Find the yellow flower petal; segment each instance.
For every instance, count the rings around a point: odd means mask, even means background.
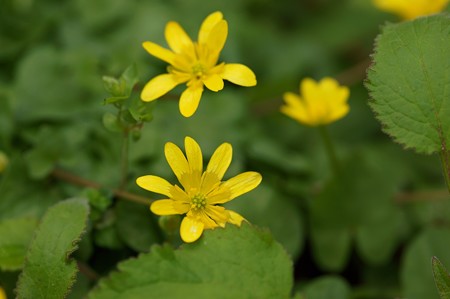
[[[347,102],[350,93],[348,87],[344,86],[340,86],[338,82],[334,79],[329,77],[325,77],[319,83],[310,78],[303,79],[300,83],[300,88],[301,97],[289,92],[284,94],[283,97],[286,104],[280,108],[281,112],[304,124],[311,126],[324,125],[332,122],[343,117],[348,113],[349,109]]]
[[[382,10],[389,12],[395,13],[400,16],[404,19],[413,19],[417,17],[439,12],[443,10],[449,2],[449,0],[374,0],[373,2],[375,6]]]
[[[202,171],[203,173],[203,158],[200,146],[198,144],[195,140],[190,137],[186,137],[185,140],[185,146],[186,154],[188,162],[191,172],[192,173],[196,172],[200,178]]]
[[[169,182],[162,178],[157,176],[151,175],[145,175],[147,176],[142,176],[138,178],[137,178],[136,182],[138,186],[149,191],[171,197],[171,193],[170,191],[173,187]]]
[[[190,203],[191,201],[190,197],[186,194],[186,192],[181,189],[178,185],[172,186],[170,193],[171,194],[170,198],[176,201],[187,203]]]
[[[348,114],[349,110],[350,109],[348,105],[341,105],[332,111],[329,117],[331,123],[332,122],[338,120],[342,118]]]
[[[223,19],[223,16],[221,12],[217,11],[209,15],[203,22],[200,28],[198,36],[198,41],[200,44],[207,43],[207,39],[209,36],[211,31],[215,26],[217,24]]]
[[[170,22],[166,24],[165,33],[165,37],[168,44],[173,51],[178,54],[182,53],[194,59],[195,55],[194,45],[191,39],[177,22]]]
[[[280,108],[281,112],[295,120],[299,122],[307,125],[311,125],[310,117],[309,116],[304,108],[300,108],[296,109],[291,106],[289,106],[285,105]]]
[[[187,217],[193,218],[200,222],[202,222],[204,225],[204,229],[213,229],[218,227],[219,225],[213,220],[211,218],[205,211],[206,211],[204,208],[203,210],[199,210],[195,212],[194,213],[192,209],[189,213],[188,211]]]
[[[195,86],[191,86],[189,87],[182,93],[179,104],[179,108],[181,113],[184,117],[189,117],[193,115],[197,109],[200,101],[203,90],[203,86],[198,84],[195,84]]]
[[[298,108],[303,107],[304,109],[304,104],[301,98],[297,95],[291,92],[287,92],[283,94],[283,98],[287,106],[294,108]]]
[[[144,101],[152,101],[162,96],[171,90],[177,85],[180,84],[176,77],[171,74],[163,74],[157,76],[148,82],[144,87],[141,93],[141,99]]]
[[[216,173],[205,171],[202,176],[201,191],[202,194],[208,194],[214,189],[221,183],[221,179],[219,178],[218,177]]]
[[[193,218],[189,217],[184,217],[184,218],[181,223],[180,229],[180,233],[181,237],[184,242],[189,243],[193,242],[200,238],[200,237],[203,232],[204,228],[204,224],[201,222]]]
[[[243,221],[247,221],[244,217],[237,213],[233,211],[229,210],[228,210],[230,217],[228,221],[228,222],[238,226],[242,226],[241,225]]]
[[[232,146],[228,143],[223,143],[216,149],[211,158],[208,164],[206,171],[207,173],[210,172],[215,174],[220,181],[223,177],[231,162],[232,158]]]
[[[294,119],[300,122],[305,124],[309,124],[309,116],[305,106],[305,104],[299,96],[295,94],[290,92],[286,92],[283,96],[283,98],[286,104],[280,107],[281,112]]]
[[[246,66],[241,64],[225,64],[224,69],[222,74],[220,74],[222,78],[231,82],[235,84],[248,87],[257,85],[256,77],[252,70]]]
[[[315,99],[320,98],[320,95],[318,85],[313,79],[309,78],[305,78],[301,81],[300,86],[300,93],[302,96],[307,105]]]
[[[222,203],[224,203],[230,201],[231,196],[231,192],[228,188],[224,188],[221,184],[221,186],[217,186],[208,194],[207,199],[207,203],[211,205]]]
[[[228,33],[228,25],[226,21],[222,20],[216,24],[212,29],[206,40],[206,44],[209,49],[214,53],[219,53],[223,48],[225,44]]]
[[[189,187],[187,183],[188,175],[190,171],[189,165],[183,153],[179,147],[172,143],[170,142],[165,144],[165,156],[167,161],[177,178],[186,190]]]
[[[258,186],[262,182],[262,177],[259,173],[255,172],[246,172],[238,175],[222,183],[219,189],[224,190],[221,192],[227,192],[227,197],[218,194],[214,197],[210,197],[208,201],[209,204],[222,204],[231,200],[239,196],[252,190]]]
[[[150,207],[150,209],[154,214],[162,216],[165,215],[183,214],[186,213],[189,208],[189,204],[184,204],[185,209],[184,207],[183,209],[183,205],[177,204],[176,206],[174,200],[168,199],[163,199],[161,200],[157,200],[152,203]]]
[[[147,41],[142,44],[142,45],[147,52],[152,55],[159,59],[160,59],[170,64],[172,64],[175,60],[176,56],[173,52],[158,45],[154,43]]]
[[[208,205],[205,207],[205,211],[207,215],[219,225],[223,227],[228,220],[229,220],[230,216],[227,210],[223,207],[219,206]]]
[[[203,82],[208,89],[216,92],[223,89],[224,85],[224,83],[222,79],[219,75],[215,74],[214,74],[207,76],[203,81]]]
[[[0,286],[0,299],[7,299],[6,293],[5,293],[4,289]]]

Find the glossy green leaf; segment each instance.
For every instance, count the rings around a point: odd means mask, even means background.
[[[432,260],[432,264],[434,277],[436,285],[440,295],[441,299],[450,299],[450,275],[449,273],[444,266],[439,260],[437,257],[433,257]]]
[[[450,65],[449,53],[450,45],[450,18],[448,14],[441,14],[398,24],[393,24],[385,26],[382,33],[377,39],[375,53],[373,57],[374,64],[369,71],[367,86],[372,97],[371,106],[382,124],[384,129],[396,141],[408,148],[413,148],[420,153],[432,153],[449,150],[450,138]]]
[[[0,222],[0,269],[2,270],[9,271],[18,270],[22,268],[28,246],[32,238],[34,231],[37,226],[37,219],[32,217],[24,217],[22,218],[16,218],[4,220]]]
[[[59,203],[48,209],[41,222],[31,243],[27,253],[23,271],[20,276],[17,286],[17,292],[18,298],[29,299],[60,299],[65,297],[73,283],[77,272],[77,267],[75,261],[70,258],[70,254],[76,249],[76,245],[85,229],[87,222],[89,210],[87,202],[81,199],[71,199]]]
[[[149,254],[141,254],[138,258],[119,263],[119,271],[113,273],[107,278],[100,281],[97,287],[87,298],[94,299],[119,299],[160,298],[182,299],[207,298],[289,298],[292,286],[292,263],[280,245],[274,241],[271,235],[252,226],[245,224],[240,228],[230,225],[223,229],[219,228],[211,231],[206,231],[201,239],[194,243],[181,246],[177,251],[167,246],[162,247],[154,246]]]

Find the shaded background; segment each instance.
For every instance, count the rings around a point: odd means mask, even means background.
[[[155,103],[153,121],[145,125],[140,139],[131,145],[127,190],[145,197],[153,197],[133,184],[136,177],[151,174],[174,179],[163,155],[164,142],[171,141],[181,146],[186,135],[198,140],[207,159],[218,145],[226,141],[233,145],[234,158],[226,177],[248,170],[259,171],[264,181],[256,190],[229,204],[253,223],[270,229],[294,260],[296,288],[311,298],[438,298],[431,275],[431,255],[437,255],[445,265],[450,266],[450,206],[441,173],[438,157],[417,155],[392,142],[383,132],[368,105],[368,94],[363,85],[375,38],[385,21],[398,22],[396,17],[379,11],[367,0],[331,1],[293,1],[246,0],[232,1],[169,0],[164,1],[90,0],[60,1],[0,0],[0,149],[9,156],[10,166],[0,177],[0,220],[26,216],[39,218],[49,206],[62,199],[78,196],[111,197],[115,202],[99,214],[76,255],[86,266],[102,276],[114,269],[116,262],[148,249],[153,244],[162,242],[165,237],[158,226],[158,221],[145,206],[113,198],[110,193],[120,182],[120,136],[105,129],[102,123],[103,114],[112,109],[102,103],[107,95],[103,87],[102,75],[118,76],[131,64],[136,63],[140,80],[132,96],[137,97],[144,84],[155,75],[165,72],[166,64],[147,54],[140,45],[144,41],[149,40],[165,46],[164,27],[168,21],[177,20],[195,41],[200,24],[209,13],[220,10],[229,24],[229,34],[220,61],[243,63],[256,73],[258,86],[247,88],[227,84],[222,92],[205,91],[196,114],[187,120],[178,113],[178,96],[185,87],[179,87]],[[349,116],[329,126],[343,169],[339,183],[333,178],[317,129],[302,126],[279,112],[283,92],[298,92],[299,81],[306,76],[316,79],[331,76],[351,88]],[[54,175],[55,168],[103,186],[102,192],[87,191]],[[71,298],[80,298],[95,283],[87,271],[82,271]],[[2,271],[0,281],[10,293],[18,273]]]

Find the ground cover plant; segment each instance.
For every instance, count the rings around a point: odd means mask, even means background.
[[[255,0],[224,1],[176,0],[166,1],[118,0],[32,1],[4,0],[0,8],[0,298],[106,298],[278,298],[317,299],[450,298],[450,8],[447,0],[415,0],[277,1]]]

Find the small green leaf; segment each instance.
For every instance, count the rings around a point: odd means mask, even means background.
[[[371,106],[384,127],[385,131],[396,141],[408,148],[414,148],[417,152],[429,154],[442,151],[448,152],[450,143],[450,91],[450,61],[449,57],[450,41],[450,18],[448,14],[442,14],[418,19],[398,24],[387,25],[377,39],[373,67],[369,70],[367,86],[372,97]]]
[[[126,82],[126,86],[129,88],[128,92],[131,92],[131,90],[138,81],[138,72],[136,64],[135,63],[131,65],[123,72],[123,73],[120,78]]]
[[[127,98],[122,95],[124,95],[125,85],[125,81],[108,76],[103,76],[102,78],[106,91],[112,95],[114,97],[107,98],[104,103],[112,103],[120,100],[121,99],[125,99]],[[116,100],[113,99],[118,99]]]
[[[304,291],[304,298],[311,299],[347,299],[351,298],[351,290],[349,285],[346,281],[341,278],[337,276],[325,276],[314,280],[314,281],[307,285]]]
[[[113,114],[109,112],[108,112],[103,115],[103,124],[107,130],[111,131],[112,132],[122,132],[122,127],[116,115]]]
[[[54,299],[60,299],[65,297],[74,282],[77,270],[76,263],[68,256],[76,249],[76,245],[85,229],[89,211],[88,205],[86,201],[81,199],[71,199],[59,203],[48,209],[42,220],[30,245],[26,258],[23,271],[20,276],[17,286],[17,292],[18,298],[25,299]]]
[[[133,64],[124,71],[119,79],[113,77],[107,76],[103,76],[103,80],[105,88],[111,96],[105,99],[105,104],[115,103],[126,99],[130,97],[132,90],[134,86],[138,81],[138,77],[137,68],[135,64]]]
[[[431,227],[426,229],[413,240],[405,252],[401,270],[401,279],[403,290],[402,298],[415,298],[438,299],[439,297],[430,267],[430,261],[433,256],[439,256],[439,259],[445,264],[450,264],[450,229],[446,228],[435,228]]]
[[[93,299],[119,299],[160,298],[182,299],[207,298],[289,298],[292,286],[292,263],[280,245],[274,241],[271,235],[245,223],[241,228],[229,224],[225,229],[220,228],[213,230],[206,231],[201,239],[194,243],[182,245],[180,249],[174,250],[167,246],[154,246],[149,254],[141,254],[138,258],[119,263],[119,271],[100,281],[98,287],[91,292],[88,298]]]
[[[450,275],[447,271],[444,266],[435,255],[432,259],[432,263],[433,271],[435,282],[439,292],[441,299],[450,299]]]
[[[32,238],[34,231],[37,226],[37,219],[32,217],[25,217],[21,218],[17,218],[5,220],[0,222],[0,270],[11,271],[18,270],[22,268],[28,246]]]
[[[340,271],[345,267],[350,256],[351,245],[352,243],[350,231],[344,228],[311,227],[311,239],[314,259],[321,268],[328,271]]]

